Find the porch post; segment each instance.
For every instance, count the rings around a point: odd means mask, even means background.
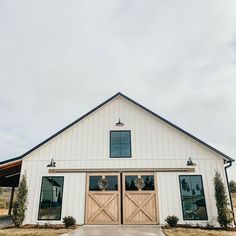
[[[11,212],[13,203],[14,193],[15,187],[12,187],[10,200],[9,207],[8,215],[11,215]]]

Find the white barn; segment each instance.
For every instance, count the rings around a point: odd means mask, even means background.
[[[117,93],[113,96],[83,116],[19,157],[0,162],[0,186],[18,187],[19,177],[26,173],[29,192],[28,199],[28,206],[24,223],[28,224],[61,223],[64,216],[70,215],[74,217],[78,224],[164,224],[167,215],[175,215],[180,219],[179,224],[204,224],[209,223],[217,225],[217,212],[215,200],[213,179],[216,171],[219,171],[226,186],[228,185],[226,168],[230,166],[234,160],[180,128],[139,104],[121,93]]]

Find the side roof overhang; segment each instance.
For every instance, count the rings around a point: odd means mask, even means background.
[[[199,139],[193,135],[179,127],[162,117],[135,101],[120,92],[119,92],[114,95],[87,113],[71,123],[48,138],[34,147],[23,154],[21,156],[10,159],[0,162],[0,169],[1,171],[1,166],[7,163],[15,162],[23,159],[24,157],[43,145],[69,128],[76,124],[78,122],[85,118],[89,115],[97,110],[115,98],[119,96],[120,96],[126,99],[137,106],[154,116],[171,126],[179,131],[183,133],[204,146],[218,154],[226,161],[224,162],[231,162],[235,161],[235,160],[203,141]]]
[[[3,162],[1,162],[0,169],[0,187],[16,187],[18,186],[20,177],[22,160],[20,159],[15,159],[13,160],[11,159]]]

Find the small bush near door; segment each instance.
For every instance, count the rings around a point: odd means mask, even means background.
[[[168,217],[164,220],[167,222],[169,226],[173,228],[177,226],[177,222],[179,221],[179,218],[173,215],[174,216],[166,216]]]
[[[67,216],[63,218],[63,223],[64,223],[66,228],[73,227],[75,227],[76,221],[74,217],[70,216]]]

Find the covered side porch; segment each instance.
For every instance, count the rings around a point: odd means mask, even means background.
[[[19,184],[20,174],[21,170],[22,160],[20,160],[16,158],[1,162],[0,163],[0,187],[10,187],[11,189],[11,193],[9,197],[9,202],[8,215],[11,215],[12,208],[15,190],[15,188],[17,188]]]

